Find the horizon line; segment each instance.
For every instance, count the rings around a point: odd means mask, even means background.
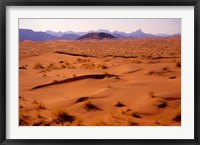
[[[140,30],[145,33],[144,31],[140,28],[135,30],[135,31],[130,32],[126,32],[117,30],[111,31],[107,29],[101,29],[103,28],[96,30],[91,30],[93,29],[86,31],[77,31],[73,30],[61,31],[56,31],[48,29],[49,30],[41,31],[35,30],[28,28],[19,28],[20,31],[20,29],[31,30],[35,32],[45,32],[46,34],[47,31],[51,31],[57,33],[73,32],[78,33],[91,33],[88,31],[92,31],[97,32],[97,31],[102,32],[99,30],[105,31],[109,31],[111,33],[117,32],[121,32],[127,34],[135,33],[136,31]],[[181,32],[177,33],[173,33],[169,34],[165,33],[156,33],[158,34],[152,33],[146,33],[147,34],[159,35],[160,34],[168,35],[181,34]],[[103,33],[105,33],[104,31]]]

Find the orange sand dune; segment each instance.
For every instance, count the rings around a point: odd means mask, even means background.
[[[50,126],[64,125],[99,126],[174,126],[181,125],[181,67],[180,37],[174,37],[170,38],[150,38],[113,40],[89,41],[60,41],[38,42],[25,41],[20,43],[20,49],[19,90],[20,94],[19,101],[19,124],[23,126],[35,125]],[[81,54],[94,56],[95,57],[76,56],[63,53],[56,53],[56,51],[60,51],[79,55]],[[92,75],[93,74],[105,76],[101,78],[90,77],[82,79],[75,79],[84,76]],[[51,84],[37,89],[33,89],[34,87],[50,83]],[[117,56],[128,56],[126,57],[115,57]],[[113,77],[107,75],[112,73]],[[71,81],[63,81],[64,80],[73,80]],[[64,83],[57,83],[60,81]]]

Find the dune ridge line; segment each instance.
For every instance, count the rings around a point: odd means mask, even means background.
[[[62,54],[64,54],[74,56],[88,57],[99,58],[97,57],[92,55],[80,54],[71,53],[60,51],[55,51],[55,53]],[[104,55],[106,56],[102,56],[102,58],[111,57],[118,58],[116,57],[125,58],[137,58],[137,56],[129,56],[115,55]]]
[[[77,56],[88,57],[92,57],[97,58],[95,56],[82,54],[78,54],[70,53],[59,51],[55,51],[55,53],[62,54],[70,55],[73,56]]]
[[[56,80],[50,83],[45,84],[36,86],[31,89],[34,89],[32,90],[37,89],[53,85],[61,84],[77,81],[91,78],[96,79],[102,79],[106,77],[116,77],[119,75],[109,74],[90,74],[92,75],[87,75],[77,76],[73,78],[70,78],[58,81]]]

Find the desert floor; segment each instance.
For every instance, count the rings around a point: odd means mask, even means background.
[[[143,38],[111,40],[66,41],[33,42],[29,41],[20,42],[19,55],[19,125],[24,126],[36,126],[40,125],[45,126],[71,125],[78,126],[78,125],[85,126],[177,126],[181,125],[181,37],[172,37],[170,38]]]

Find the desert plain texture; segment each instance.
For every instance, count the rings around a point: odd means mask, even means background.
[[[83,41],[79,40],[72,41],[62,40],[44,42],[22,41],[19,44],[19,126],[103,126],[181,126],[181,38],[177,35],[176,37],[158,38],[137,38],[119,39],[87,40]]]

